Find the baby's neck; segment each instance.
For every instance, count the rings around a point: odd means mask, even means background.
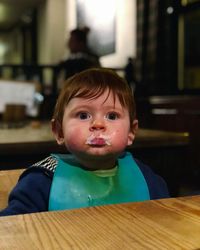
[[[90,170],[90,171],[101,170],[111,169],[115,167],[116,165],[116,159],[110,159],[104,160],[106,159],[101,160],[97,159],[99,160],[94,159],[94,160],[77,159],[77,160],[80,164],[83,169]]]

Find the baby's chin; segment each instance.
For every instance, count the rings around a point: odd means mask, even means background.
[[[110,149],[104,149],[100,147],[93,147],[88,150],[80,152],[81,151],[72,153],[76,156],[87,159],[87,160],[91,160],[104,161],[112,159],[117,159],[121,153],[121,151],[113,151],[109,148]]]
[[[114,146],[114,144],[108,145],[101,145],[101,143],[96,145],[91,145],[85,144],[85,142],[81,145],[80,141],[79,144],[80,145],[70,144],[70,147],[67,147],[69,152],[77,157],[82,157],[86,159],[96,159],[100,160],[110,158],[118,158],[119,155],[124,151],[124,147],[120,145],[118,145]]]

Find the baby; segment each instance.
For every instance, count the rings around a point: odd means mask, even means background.
[[[169,197],[167,186],[162,178],[154,174],[150,168],[137,160],[129,153],[124,150],[133,143],[138,126],[138,122],[135,115],[135,105],[133,95],[127,83],[113,71],[105,69],[90,69],[75,75],[67,80],[58,98],[52,121],[52,130],[59,145],[64,144],[70,154],[51,155],[47,158],[29,167],[22,175],[18,183],[9,196],[9,203],[7,208],[0,212],[0,215],[7,215],[45,211],[69,209],[92,206],[130,202]]]

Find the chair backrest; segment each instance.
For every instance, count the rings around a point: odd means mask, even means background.
[[[6,207],[8,202],[8,198],[9,194],[16,184],[18,180],[19,177],[24,170],[25,169],[17,169],[15,170],[4,170],[0,171],[0,210]]]

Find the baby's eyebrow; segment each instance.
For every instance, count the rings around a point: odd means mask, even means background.
[[[73,110],[86,109],[92,108],[91,107],[91,105],[79,105],[71,109]]]
[[[72,107],[69,112],[72,113],[80,111],[87,111],[92,109],[92,107],[88,105],[79,105],[81,106]]]

